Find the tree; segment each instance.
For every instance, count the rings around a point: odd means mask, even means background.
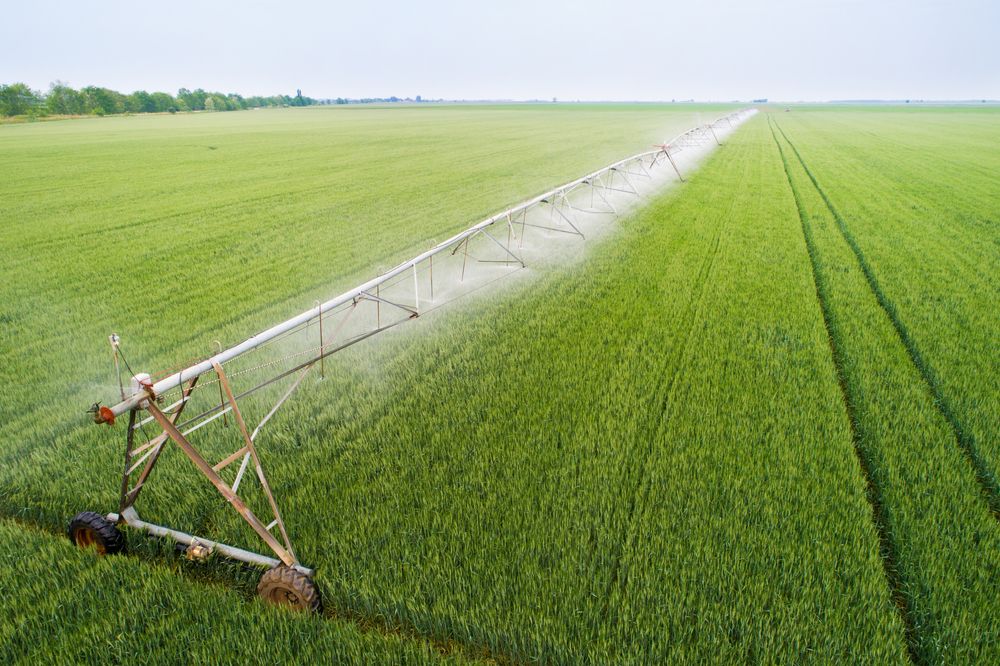
[[[187,108],[192,111],[205,109],[205,104],[208,94],[202,89],[197,89],[193,92],[182,87],[178,92],[178,101],[183,101]]]
[[[155,103],[151,95],[145,91],[141,90],[134,92],[126,98],[125,103],[126,110],[132,113],[148,113],[156,110]]]
[[[76,115],[85,113],[85,101],[81,93],[68,86],[65,82],[57,81],[50,85],[50,90],[45,100],[46,108],[50,114],[61,115]]]
[[[101,115],[123,113],[125,110],[125,96],[119,92],[99,87],[89,86],[84,88],[80,91],[85,100],[85,112]]]
[[[31,90],[24,82],[0,86],[0,115],[20,115],[42,113],[62,115],[92,114],[101,116],[110,114],[168,112],[203,110],[222,111],[271,106],[304,106],[318,104],[317,100],[302,95],[298,89],[294,98],[286,95],[244,97],[235,93],[207,92],[200,88],[193,91],[185,88],[179,89],[176,98],[165,92],[149,93],[141,89],[126,96],[118,91],[96,86],[88,86],[77,91],[64,82],[56,81],[51,84],[48,94],[44,94]],[[338,103],[347,103],[347,99],[337,99]]]
[[[155,112],[177,112],[177,107],[176,102],[172,96],[163,92],[153,92],[151,96],[152,101]]]
[[[13,83],[9,85],[0,85],[0,115],[9,116],[24,115],[37,111],[41,105],[41,96],[24,83]]]

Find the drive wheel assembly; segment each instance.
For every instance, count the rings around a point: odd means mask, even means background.
[[[94,512],[79,512],[70,522],[67,532],[70,539],[76,546],[85,549],[93,547],[100,555],[116,554],[122,552],[125,546],[124,537],[117,527],[103,516]]]
[[[297,610],[317,613],[321,611],[321,602],[319,592],[314,583],[310,578],[297,570],[282,564],[269,570],[263,574],[257,587],[258,595],[268,603],[273,605],[287,607]]]

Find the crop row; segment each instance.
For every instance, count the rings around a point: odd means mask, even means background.
[[[849,241],[855,244],[879,295],[962,445],[969,451],[998,508],[1000,456],[1000,357],[995,353],[1000,339],[1000,322],[995,313],[1000,287],[996,266],[1000,265],[996,220],[1000,210],[995,175],[1000,166],[1000,157],[994,147],[1000,135],[1000,117],[996,112],[969,112],[960,113],[928,112],[913,114],[805,113],[783,120],[782,126],[841,217]]]
[[[883,309],[843,231],[782,131],[773,134],[782,151],[790,185],[794,188],[803,228],[814,262],[818,295],[825,306],[833,351],[843,378],[845,398],[854,421],[856,448],[870,479],[876,519],[883,534],[887,576],[895,590],[908,631],[911,653],[920,663],[983,663],[996,661],[1000,644],[1000,624],[996,616],[996,600],[1000,594],[1000,525],[991,514],[976,479],[975,472],[957,442],[951,426],[936,404],[932,388],[925,382],[887,312]],[[798,134],[809,140],[810,133],[800,130]]]

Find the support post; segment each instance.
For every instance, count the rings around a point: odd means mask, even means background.
[[[416,264],[413,264],[412,269],[414,292],[414,300],[415,298],[414,308],[417,313],[419,313],[419,290],[418,275],[416,267]]]
[[[119,347],[120,342],[117,334],[113,333],[109,337],[109,341],[113,351],[113,364],[119,387],[121,399],[125,400],[125,394],[119,361],[120,352]]]
[[[464,249],[464,255],[461,276],[459,281],[464,282],[464,278],[468,257],[468,245],[469,239],[468,237],[463,241]]]
[[[320,359],[320,378],[325,380],[324,353],[325,346],[323,328],[323,315],[322,304],[318,301],[316,301],[318,309],[318,318],[320,341],[320,349],[319,353]]]
[[[125,451],[123,472],[120,491],[119,506],[119,514],[125,506],[125,499],[128,493],[129,471],[131,465],[136,417],[136,410],[132,409],[129,413],[129,418],[128,429],[126,435],[126,451]]]
[[[681,182],[685,182],[683,177],[680,172],[673,158],[668,149],[665,149],[664,151],[670,163],[674,169],[678,177]]]

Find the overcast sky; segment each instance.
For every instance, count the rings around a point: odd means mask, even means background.
[[[413,2],[367,0],[197,1],[145,2],[48,0],[6,3],[0,23],[0,82],[24,81],[43,91],[57,78],[77,87],[93,84],[128,92],[139,89],[175,92],[180,86],[250,94],[292,93],[298,88],[311,97],[421,96],[425,98],[610,100],[733,99],[814,100],[872,98],[970,99],[1000,97],[1000,0],[714,0],[707,2],[584,0],[417,0]]]

